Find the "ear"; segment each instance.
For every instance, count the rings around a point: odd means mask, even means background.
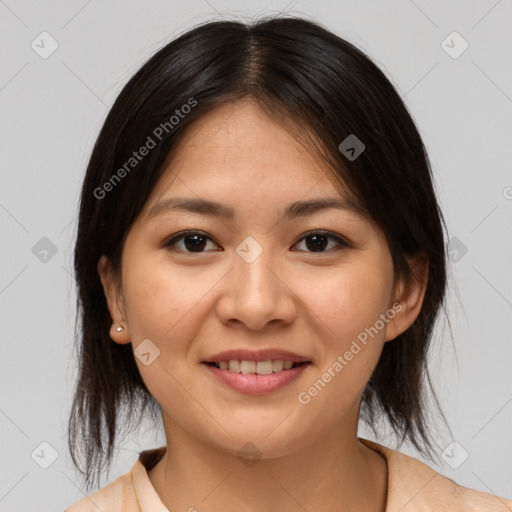
[[[128,327],[125,316],[125,311],[120,280],[113,272],[108,258],[103,254],[98,261],[97,268],[106,298],[108,307],[113,323],[110,330],[110,337],[117,343],[122,344],[131,343]],[[116,331],[119,326],[124,327],[120,332]]]
[[[404,278],[399,279],[394,286],[393,299],[389,307],[395,311],[395,316],[388,322],[385,341],[391,341],[410,327],[416,319],[421,310],[428,280],[429,263],[427,256],[423,253],[419,253],[413,256],[406,257],[407,261],[412,272],[411,280],[408,281]]]

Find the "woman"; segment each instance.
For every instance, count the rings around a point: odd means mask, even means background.
[[[317,24],[297,17],[266,18],[249,25],[220,21],[197,26],[162,48],[129,80],[109,113],[94,148],[83,185],[75,257],[81,324],[78,380],[69,425],[69,449],[89,491],[111,460],[119,430],[137,420],[145,409],[162,418],[167,446],[142,452],[131,471],[68,509],[72,511],[254,510],[350,510],[379,512],[401,510],[510,510],[512,502],[460,486],[411,457],[356,435],[359,417],[374,428],[382,412],[401,441],[407,439],[428,457],[434,450],[425,411],[426,358],[433,327],[444,300],[446,281],[444,223],[434,192],[428,158],[414,122],[388,79],[361,51]]]

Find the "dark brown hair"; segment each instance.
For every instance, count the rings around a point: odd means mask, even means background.
[[[146,388],[135,363],[132,346],[114,343],[109,336],[111,319],[97,269],[99,257],[107,254],[114,270],[118,272],[125,238],[163,171],[163,164],[188,126],[215,107],[247,97],[255,98],[265,111],[297,133],[325,163],[332,181],[345,186],[363,213],[384,232],[392,255],[395,277],[414,278],[405,257],[420,252],[427,256],[430,268],[423,306],[416,321],[393,341],[386,343],[376,368],[362,394],[361,417],[373,429],[382,412],[402,444],[407,437],[420,452],[431,459],[432,444],[425,415],[427,383],[440,410],[428,373],[427,355],[437,314],[444,305],[446,283],[445,224],[435,196],[428,157],[415,123],[397,92],[381,70],[360,50],[317,23],[292,16],[261,18],[251,23],[218,20],[196,26],[163,47],[147,61],[122,90],[108,114],[91,154],[82,189],[74,260],[78,297],[78,378],[68,426],[69,449],[76,467],[81,471],[88,490],[112,460],[117,438],[148,409],[154,419],[159,418],[159,406]],[[337,147],[352,133],[365,144],[365,150],[353,161]],[[135,150],[144,145],[151,135],[157,145],[133,166],[126,167]],[[182,113],[176,123],[177,108]]]

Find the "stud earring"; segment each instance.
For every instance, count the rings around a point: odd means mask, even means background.
[[[123,327],[122,326],[118,326],[116,330],[118,332],[119,332],[123,331]]]

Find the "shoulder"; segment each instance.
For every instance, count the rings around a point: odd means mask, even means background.
[[[388,467],[388,504],[385,512],[420,512],[434,510],[438,512],[512,512],[512,501],[492,494],[461,486],[451,479],[442,475],[424,463],[410,456],[368,440],[359,438],[362,443],[380,453],[386,460]]]
[[[98,512],[99,509],[103,512],[124,512],[139,511],[139,507],[133,491],[131,476],[131,471],[121,476],[95,493],[83,498],[69,507],[63,512]]]
[[[157,463],[166,451],[166,446],[142,451],[129,472],[121,476],[95,493],[83,498],[69,507],[63,512],[139,512],[143,509],[155,512],[167,512],[152,486],[148,476],[147,471]]]

